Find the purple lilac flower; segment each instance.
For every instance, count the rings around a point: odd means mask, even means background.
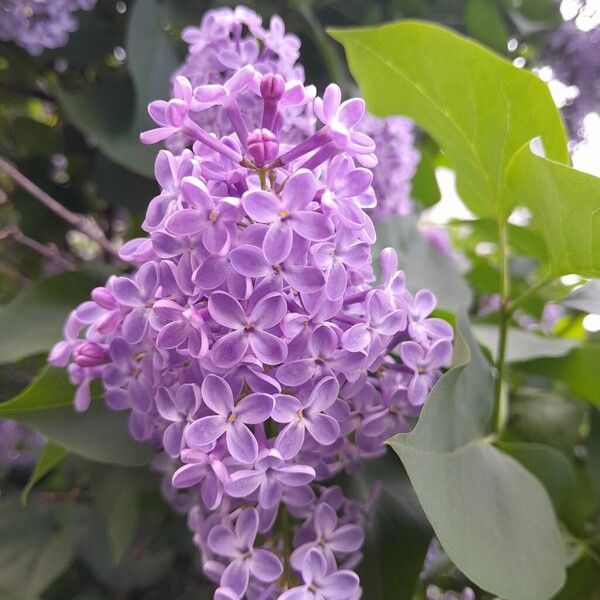
[[[436,302],[430,291],[408,292],[393,249],[381,253],[383,283],[375,283],[371,252],[376,237],[367,211],[377,204],[370,171],[377,162],[375,142],[361,129],[365,103],[360,98],[342,101],[340,89],[332,83],[318,100],[295,67],[298,45],[276,17],[266,33],[255,13],[240,7],[207,12],[200,28],[184,33],[195,57],[175,79],[172,99],[153,102],[148,109],[158,127],[141,135],[145,143],[188,136],[191,146],[178,155],[160,150],[155,169],[162,192],[150,202],[144,225],[147,236],[126,243],[121,255],[135,266],[132,274],[112,278],[72,313],[65,326],[65,338],[51,351],[50,363],[67,368],[78,389],[74,404],[79,411],[88,408],[90,381],[101,379],[108,408],[128,411],[131,436],[152,442],[160,451],[160,470],[172,481],[167,493],[178,509],[187,508],[189,526],[202,556],[203,573],[216,584],[215,599],[360,598],[361,590],[353,569],[359,562],[366,516],[373,501],[349,500],[327,482],[336,474],[360,470],[362,460],[384,454],[384,437],[408,429],[407,417],[415,417],[450,356],[452,329],[446,322],[430,317]],[[314,112],[323,125],[306,128],[303,119]],[[200,64],[221,70],[212,78],[209,71],[189,72]]]
[[[600,27],[597,26],[586,32],[578,28],[575,21],[566,21],[558,28],[550,33],[546,39],[546,46],[542,59],[543,63],[551,66],[555,77],[565,84],[576,87],[577,95],[572,101],[561,109],[574,139],[581,139],[583,135],[582,127],[584,118],[588,113],[600,111]]]
[[[36,459],[37,452],[44,442],[43,437],[39,434],[26,428],[18,422],[6,419],[0,419],[0,475],[14,468],[20,468],[27,469],[32,467]]]
[[[63,46],[67,43],[70,34],[78,28],[78,22],[75,13],[79,10],[91,10],[95,4],[95,0],[3,0],[0,6],[0,41],[11,41],[26,49],[31,55],[39,55],[46,49],[53,49]]]

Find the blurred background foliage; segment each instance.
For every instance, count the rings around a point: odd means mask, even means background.
[[[171,74],[184,59],[186,48],[179,38],[183,26],[198,23],[206,10],[226,3],[191,0],[99,0],[94,10],[79,14],[80,25],[66,46],[33,57],[11,43],[0,43],[0,154],[43,190],[116,245],[136,235],[148,202],[158,191],[152,174],[156,149],[139,145],[138,133],[151,125],[145,109],[150,100],[168,97]],[[209,598],[209,589],[201,580],[184,517],[173,512],[160,496],[160,467],[107,466],[45,445],[32,479],[41,481],[30,493],[26,513],[20,504],[35,461],[25,453],[40,454],[41,439],[33,437],[12,451],[24,459],[0,467],[0,598],[159,599]],[[526,334],[555,343],[526,352],[527,340],[518,340],[510,372],[512,387],[504,447],[545,484],[571,545],[570,570],[560,600],[600,599],[600,390],[597,374],[600,359],[600,338],[591,316],[600,313],[600,288],[593,282],[561,304],[556,317],[546,320],[548,303],[562,299],[583,280],[564,276],[559,283],[527,299],[520,317]],[[108,274],[124,268],[116,259],[33,198],[0,171],[0,399],[8,400],[25,387],[44,363],[47,349],[59,338],[64,317]],[[544,67],[549,36],[563,23],[559,5],[549,0],[286,0],[245,2],[265,18],[277,12],[302,42],[302,59],[308,79],[322,91],[328,81],[336,81],[349,93],[356,91],[341,47],[326,34],[325,28],[380,24],[397,18],[436,21],[472,37],[522,67]],[[424,578],[418,579],[433,533],[396,458],[392,459],[394,478],[386,484],[367,546],[362,575],[367,600],[408,600],[435,597],[435,588],[460,590],[469,583],[441,552],[427,567]],[[493,303],[499,287],[496,229],[491,221],[452,218],[446,227],[455,249],[456,273],[416,233],[415,217],[385,224],[380,233],[397,248],[411,280],[435,290],[449,309],[472,293],[471,312],[482,344],[497,320]],[[533,231],[516,223],[511,225],[511,283],[516,295],[525,292],[544,245]],[[417,140],[422,159],[412,186],[420,210],[437,206],[441,196],[435,171],[449,162],[430,137],[421,132]],[[365,479],[389,478],[391,467],[385,461],[370,467]],[[520,452],[525,444],[535,444],[553,454],[555,461]],[[492,597],[478,589],[476,597]]]

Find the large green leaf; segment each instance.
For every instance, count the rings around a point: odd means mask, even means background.
[[[110,465],[97,465],[92,472],[91,486],[95,507],[105,524],[113,564],[118,565],[123,558],[129,546],[138,527],[139,511],[138,501],[139,489],[141,481],[138,470]]]
[[[27,484],[21,494],[21,503],[25,506],[29,494],[37,482],[54,469],[67,455],[67,451],[59,445],[51,441],[47,441],[40,452],[34,469],[31,474]]]
[[[422,288],[428,288],[435,294],[440,308],[455,311],[468,308],[472,301],[472,296],[468,286],[462,277],[451,263],[443,257],[428,243],[418,229],[416,217],[410,216],[398,216],[377,224],[377,240],[376,247],[378,251],[388,246],[393,248],[397,251],[399,260],[399,268],[405,272],[407,286],[413,293]]]
[[[416,22],[401,22],[381,27],[330,31],[331,35],[344,45],[352,73],[359,84],[370,110],[378,115],[403,114],[410,116],[433,137],[448,156],[457,173],[457,187],[462,199],[472,211],[481,216],[494,216],[503,222],[511,207],[503,190],[504,172],[511,158],[525,143],[538,136],[542,138],[548,157],[563,162],[568,161],[565,131],[558,112],[545,83],[531,73],[516,68],[507,61],[471,41],[440,26]],[[527,204],[526,199],[519,199],[519,203]]]
[[[517,368],[535,374],[542,375],[551,379],[555,379],[566,383],[572,393],[581,398],[600,406],[600,387],[598,377],[598,366],[600,362],[600,344],[589,343],[581,346],[571,351],[567,356],[558,358],[544,358],[517,364]]]
[[[508,362],[519,362],[544,357],[558,357],[566,355],[578,345],[578,341],[569,339],[544,336],[514,328],[509,328],[507,335],[507,345],[504,359]],[[494,325],[480,324],[473,327],[473,332],[480,343],[488,348],[495,361],[498,344],[498,327]]]
[[[157,0],[137,0],[130,11],[126,34],[125,47],[127,52],[129,69],[134,89],[134,99],[133,110],[127,122],[116,125],[122,118],[123,108],[132,105],[131,93],[126,90],[117,95],[113,86],[100,83],[82,93],[70,93],[65,90],[57,90],[58,97],[70,120],[85,133],[93,137],[102,151],[114,161],[138,174],[152,177],[156,148],[141,145],[138,138],[141,131],[150,127],[151,122],[147,114],[147,104],[153,100],[167,98],[169,94],[170,78],[180,61],[177,55],[175,39],[169,35],[170,30],[168,12],[165,6]],[[100,118],[103,113],[107,118]]]
[[[600,279],[593,279],[583,286],[573,291],[562,303],[570,308],[590,313],[600,314]]]
[[[544,486],[553,502],[555,509],[559,510],[563,502],[576,486],[576,475],[573,465],[564,453],[550,446],[534,443],[512,442],[502,442],[500,445],[501,449],[514,458],[529,471],[537,477]]]
[[[359,476],[351,478],[353,486],[359,489],[362,496],[366,497],[373,485],[381,487],[375,504],[370,511],[370,516],[363,552],[367,558],[360,563],[359,573],[365,597],[371,600],[412,600],[417,586],[424,561],[433,534],[405,472],[398,472],[397,460],[390,451],[384,458],[370,462],[367,470]]]
[[[465,13],[464,18],[469,34],[500,53],[506,53],[509,34],[503,20],[503,16],[494,0],[469,0]]]
[[[23,358],[48,351],[62,336],[62,328],[66,318],[75,305],[87,298],[91,289],[102,282],[108,274],[108,270],[99,268],[85,268],[78,271],[62,273],[33,284],[22,292],[0,311],[0,363],[14,362]]]
[[[147,464],[154,454],[148,446],[135,442],[129,435],[126,415],[108,410],[100,400],[94,400],[86,413],[76,413],[73,408],[73,398],[75,389],[69,382],[65,371],[60,369],[46,368],[41,374],[29,387],[12,399],[0,405],[0,416],[16,420],[32,427],[66,449],[87,458],[101,462],[135,466]]]
[[[511,396],[508,422],[507,439],[549,445],[571,455],[575,446],[580,440],[581,428],[585,421],[586,409],[585,405],[554,391],[520,386]]]
[[[32,503],[25,509],[19,505],[18,500],[6,498],[0,501],[0,597],[15,598],[21,600],[33,600],[48,587],[51,582],[67,569],[73,558],[74,550],[71,527],[60,516],[56,507]]]
[[[506,185],[510,197],[507,203],[527,205],[534,214],[533,225],[544,237],[548,254],[548,265],[552,275],[557,276],[573,273],[592,277],[600,275],[600,179],[532,153],[526,143],[515,155],[508,166],[506,176]]]
[[[423,508],[441,544],[456,566],[479,586],[508,600],[542,600],[551,598],[560,588],[565,578],[565,551],[548,495],[538,480],[513,459],[493,446],[487,433],[493,404],[491,371],[470,335],[467,343],[459,336],[455,347],[454,366],[442,377],[433,390],[413,432],[396,436],[389,442],[402,460]],[[461,318],[458,329],[466,334],[466,326]]]
[[[176,544],[166,525],[154,522],[146,523],[146,530],[140,532],[119,564],[115,566],[105,522],[88,506],[78,506],[74,515],[77,528],[77,555],[93,573],[95,578],[111,589],[120,591],[148,587],[157,583],[173,565]],[[203,598],[209,596],[197,596]]]

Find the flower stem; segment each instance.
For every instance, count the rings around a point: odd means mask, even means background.
[[[504,223],[500,223],[498,232],[499,236],[501,291],[500,318],[498,343],[496,357],[496,376],[494,396],[494,405],[492,426],[494,432],[499,432],[503,430],[507,409],[508,407],[504,405],[503,394],[503,385],[505,366],[505,357],[507,344],[508,328],[511,313],[509,309],[510,301],[510,285],[509,262],[507,238],[507,229]]]
[[[511,315],[523,302],[550,283],[554,280],[554,276],[550,275],[546,275],[546,276],[526,290],[526,291],[519,296],[508,304],[507,309]]]

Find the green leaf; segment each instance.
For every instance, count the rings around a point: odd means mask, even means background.
[[[517,368],[526,372],[543,376],[565,382],[573,394],[600,407],[600,386],[598,382],[598,366],[600,362],[600,344],[590,344],[581,345],[570,352],[567,356],[559,358],[548,358],[535,360],[517,364]]]
[[[507,336],[507,345],[504,359],[508,362],[519,362],[544,357],[558,357],[566,355],[578,345],[578,341],[569,339],[544,336],[514,328],[509,328]],[[498,344],[498,327],[494,325],[479,324],[474,325],[472,329],[475,336],[480,343],[489,349],[493,359],[497,359],[496,355]]]
[[[447,309],[455,312],[460,309],[469,307],[472,301],[472,296],[468,286],[452,264],[438,254],[434,248],[426,241],[418,229],[416,217],[411,216],[398,216],[377,224],[377,240],[376,244],[377,252],[388,246],[395,249],[398,254],[399,268],[405,271],[407,287],[414,293],[422,288],[428,288],[435,294],[440,308]]]
[[[450,558],[464,574],[481,587],[508,600],[542,600],[551,598],[564,583],[565,550],[548,496],[540,483],[514,460],[491,445],[491,438],[487,435],[493,403],[491,370],[469,334],[466,341],[458,334],[454,354],[454,365],[436,384],[413,432],[396,436],[389,442],[403,462],[422,506],[440,542]],[[467,335],[466,324],[461,317],[458,326],[463,335]]]
[[[573,465],[564,453],[550,446],[532,443],[512,442],[503,442],[498,445],[502,450],[514,458],[524,467],[539,479],[544,486],[550,497],[556,510],[560,509],[561,505],[577,484],[576,474]]]
[[[108,270],[97,268],[86,268],[76,271],[62,273],[33,284],[22,292],[0,311],[0,363],[14,362],[23,358],[48,351],[53,345],[62,338],[62,328],[66,318],[75,305],[87,298],[91,289],[102,282],[108,274]]]
[[[384,457],[370,462],[367,470],[359,476],[352,478],[352,484],[359,488],[362,496],[367,497],[371,485],[382,485],[375,505],[370,511],[370,517],[363,552],[368,558],[362,561],[358,569],[365,598],[372,600],[413,600],[425,557],[433,534],[405,472],[398,472],[395,456],[389,453]]]
[[[135,442],[129,435],[126,414],[108,410],[98,399],[93,401],[89,409],[83,413],[76,413],[73,407],[74,386],[70,384],[65,371],[60,369],[46,368],[30,386],[11,400],[0,404],[0,416],[15,420],[30,426],[67,450],[89,459],[101,462],[134,466],[146,464],[151,460],[154,452],[146,445]]]
[[[56,507],[32,503],[25,509],[20,506],[17,500],[7,498],[0,501],[0,597],[5,590],[10,597],[25,600],[31,600],[38,597],[53,581],[67,569],[73,560],[74,551],[71,527],[60,519]]]
[[[585,312],[597,314],[600,314],[600,279],[595,279],[590,281],[583,286],[573,291],[566,299],[562,301],[562,304],[568,307]]]
[[[567,166],[536,155],[531,152],[529,144],[525,144],[512,158],[507,168],[506,183],[509,197],[507,201],[509,205],[522,204],[530,208],[534,217],[532,226],[544,236],[548,253],[548,265],[552,275],[557,276],[573,273],[591,277],[600,275],[600,179]]]
[[[168,98],[171,75],[180,63],[176,50],[176,41],[169,35],[170,25],[166,7],[157,0],[138,0],[130,11],[126,33],[125,48],[127,52],[129,69],[134,89],[133,111],[126,122],[117,127],[116,123],[122,119],[123,108],[132,105],[131,95],[127,89],[116,95],[113,86],[101,83],[82,93],[73,94],[59,88],[57,95],[70,120],[85,133],[93,137],[102,151],[115,162],[143,176],[153,177],[156,148],[139,143],[139,133],[151,127],[151,122],[147,114],[147,106],[152,100]]]
[[[138,494],[140,482],[139,472],[133,469],[110,466],[98,465],[93,469],[91,485],[94,503],[99,514],[105,523],[113,564],[118,565],[122,560],[130,544],[137,529],[139,517]]]
[[[574,565],[570,567],[568,571],[566,584],[554,600],[597,600],[600,596],[600,561],[597,555],[593,558],[589,556],[584,556]]]
[[[330,31],[331,35],[344,45],[352,73],[359,84],[370,110],[377,115],[404,114],[412,118],[432,136],[449,158],[457,174],[457,189],[465,204],[478,216],[494,216],[502,224],[511,209],[504,190],[504,172],[511,158],[525,143],[538,136],[542,138],[548,157],[567,163],[568,157],[564,127],[546,84],[533,74],[520,69],[470,40],[437,25],[415,22],[400,22],[382,27]],[[526,198],[519,198],[519,204],[527,204]]]
[[[593,407],[590,413],[590,430],[588,442],[588,459],[589,471],[598,496],[600,497],[600,409],[596,407]]]
[[[585,420],[586,406],[554,391],[531,388],[521,386],[511,396],[507,433],[511,439],[524,442],[531,442],[553,446],[571,455],[575,446],[580,440],[581,427]]]
[[[76,514],[77,534],[77,555],[92,572],[95,578],[111,589],[120,591],[151,586],[157,583],[173,565],[175,552],[173,538],[169,536],[164,524],[147,523],[147,529],[140,533],[134,541],[134,545],[124,556],[118,565],[114,564],[105,524],[99,516],[87,506],[80,506]]]
[[[27,484],[20,495],[22,505],[26,504],[29,494],[37,482],[54,469],[67,455],[67,451],[62,447],[51,441],[47,441],[41,450],[37,459],[36,465],[30,476]]]
[[[465,13],[464,18],[469,34],[500,53],[506,53],[509,34],[505,25],[502,14],[498,9],[493,0],[470,0]]]
[[[421,157],[415,175],[412,180],[411,196],[416,200],[424,207],[428,207],[434,205],[440,200],[441,196],[435,173],[436,168],[434,148],[434,143],[420,145],[419,150]],[[436,146],[435,152],[439,152]]]

